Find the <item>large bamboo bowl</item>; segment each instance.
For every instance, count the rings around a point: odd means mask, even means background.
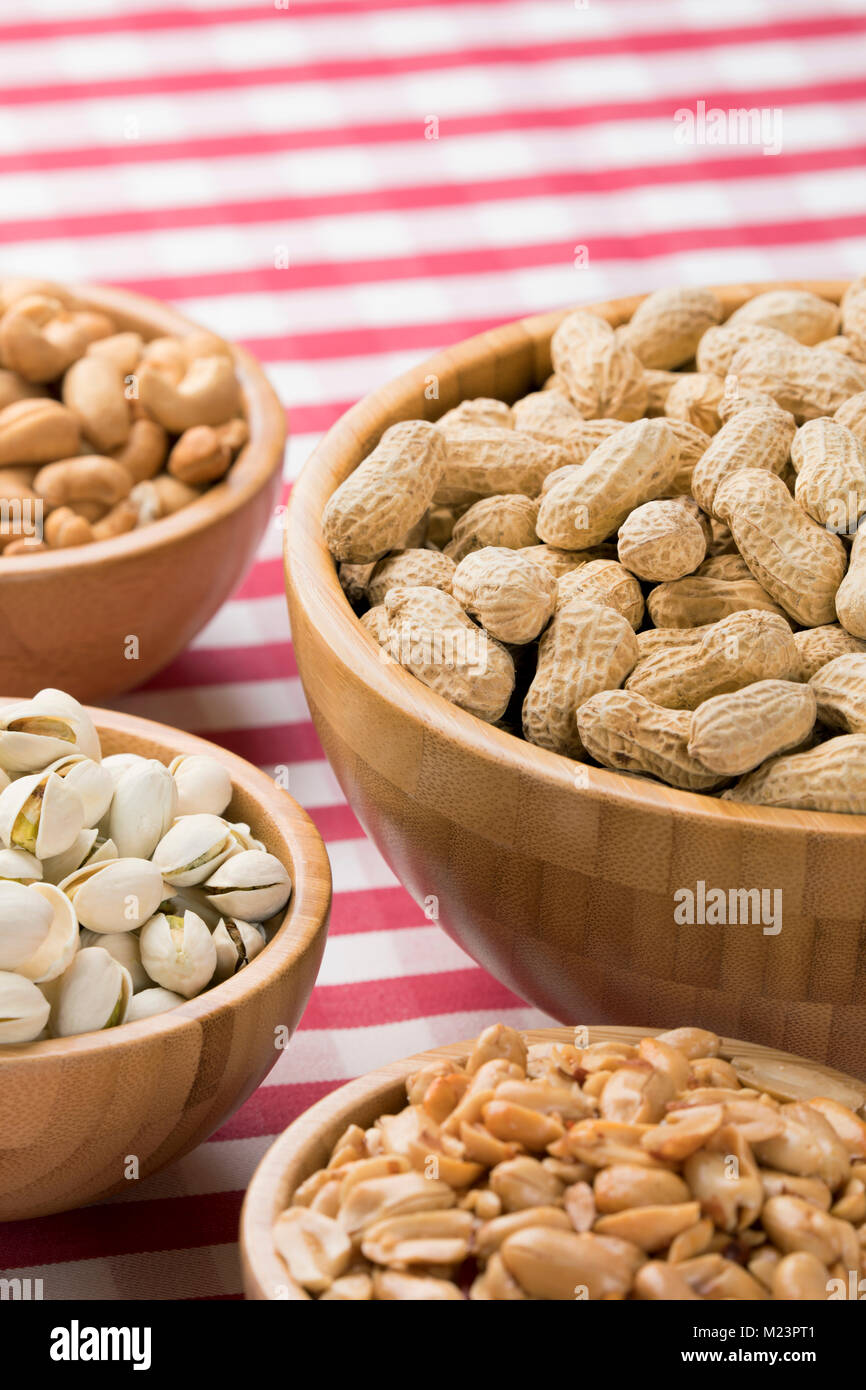
[[[343,595],[322,535],[321,516],[328,498],[392,422],[406,418],[434,418],[466,397],[488,395],[511,401],[540,385],[550,370],[549,341],[560,313],[507,325],[445,351],[362,401],[333,428],[311,458],[293,491],[285,532],[287,590],[298,664],[318,734],[354,811],[393,869],[419,903],[435,895],[442,927],[476,960],[522,997],[560,1020],[620,1022],[638,1017],[660,1026],[669,1018],[686,1018],[716,1031],[782,1047],[866,1077],[866,820],[860,817],[776,809],[732,803],[591,767],[575,772],[577,764],[495,729],[445,701],[394,663],[385,663]],[[784,925],[779,935],[763,936],[760,926],[675,925],[673,892],[703,880],[708,887],[781,889]],[[719,290],[729,313],[752,295],[778,285],[725,286]],[[617,324],[632,315],[638,297],[592,306]],[[846,286],[835,280],[805,287],[837,301]],[[438,379],[439,400],[427,400],[430,379]]]
[[[144,1178],[197,1146],[250,1096],[279,1058],[281,1045],[294,1033],[314,985],[324,948],[331,891],[330,869],[324,845],[305,811],[260,770],[206,741],[153,722],[107,711],[91,710],[106,754],[127,750],[167,762],[179,753],[211,753],[228,767],[235,791],[227,814],[245,823],[290,870],[294,887],[284,920],[264,950],[237,975],[166,1013],[111,1030],[0,1048],[0,1221],[34,1217],[86,1205],[130,1185],[124,1171],[131,1155],[138,1159],[139,1176]]]
[[[224,479],[177,513],[110,540],[29,556],[0,559],[0,689],[24,697],[46,686],[61,688],[84,702],[108,698],[143,682],[173,659],[216,612],[244,576],[277,503],[286,433],[285,414],[260,365],[244,349],[232,348],[251,436]],[[86,287],[73,290],[83,305],[112,314],[121,330],[135,330],[148,339],[162,335],[185,336],[199,327],[164,304],[123,290]],[[129,635],[138,637],[138,660],[127,659]]]
[[[456,1058],[464,1062],[474,1043],[466,1041],[431,1050],[387,1065],[354,1080],[323,1098],[291,1124],[267,1151],[254,1174],[242,1208],[240,1241],[245,1295],[248,1299],[264,1301],[292,1297],[285,1266],[273,1246],[273,1224],[280,1212],[286,1208],[299,1184],[327,1163],[336,1140],[352,1122],[367,1129],[380,1115],[397,1112],[406,1104],[405,1081],[410,1074],[432,1062]],[[722,1057],[738,1056],[803,1066],[804,1058],[735,1039],[723,1038]],[[664,1030],[633,1027],[592,1027],[588,1029],[589,1042],[613,1040],[632,1044],[651,1033]],[[521,1031],[528,1042],[571,1042],[575,1033],[572,1028]],[[866,1088],[850,1076],[805,1062],[816,1074],[855,1085],[866,1102]]]

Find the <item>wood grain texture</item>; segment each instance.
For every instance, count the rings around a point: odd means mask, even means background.
[[[247,570],[277,502],[286,433],[285,414],[259,364],[240,347],[232,348],[251,436],[224,479],[191,504],[170,516],[114,539],[50,553],[0,559],[0,691],[22,698],[45,686],[61,687],[83,701],[104,699],[142,683],[176,656],[222,605]],[[111,314],[121,330],[136,330],[147,338],[166,334],[184,336],[199,327],[163,304],[123,290],[87,287],[75,291],[83,303]],[[130,634],[139,638],[139,660],[126,659],[126,644]]]
[[[464,1061],[474,1043],[465,1041],[428,1051],[384,1066],[353,1081],[324,1097],[296,1120],[272,1145],[255,1171],[242,1209],[240,1242],[245,1294],[248,1300],[266,1301],[292,1298],[286,1268],[273,1247],[273,1223],[302,1181],[327,1163],[335,1142],[351,1122],[367,1129],[382,1114],[395,1113],[406,1105],[405,1078],[429,1063],[454,1057]],[[803,1065],[803,1058],[726,1036],[720,1054],[726,1058],[737,1056]],[[631,1027],[590,1027],[589,1042],[612,1040],[633,1043],[652,1033],[666,1030]],[[528,1042],[571,1042],[574,1036],[573,1028],[522,1031]],[[851,1083],[853,1078],[822,1066],[807,1063],[818,1075]],[[668,1028],[693,1023],[692,1018],[673,1016]],[[866,1087],[858,1086],[866,1102]]]
[[[861,817],[775,809],[728,802],[577,764],[485,724],[444,700],[396,665],[385,664],[342,593],[320,529],[323,507],[331,494],[393,422],[404,418],[435,418],[467,396],[490,395],[511,401],[539,386],[550,371],[549,341],[561,313],[507,325],[439,354],[351,409],[321,443],[293,489],[285,536],[287,592],[299,669],[319,735],[354,812],[417,902],[436,895],[442,927],[483,966],[522,997],[557,1018],[657,1024],[674,1017],[793,1051],[866,1077],[866,821]],[[675,925],[673,893],[703,881],[710,887],[778,890],[782,893],[783,931],[766,937],[759,926]],[[763,283],[719,288],[727,312],[774,285]],[[628,319],[639,301],[638,297],[592,306],[615,325]],[[838,301],[845,282],[807,282],[804,287]],[[432,377],[439,383],[435,402],[424,394]]]
[[[143,1178],[197,1146],[248,1098],[278,1060],[277,1028],[292,1036],[312,991],[324,948],[331,892],[329,864],[322,840],[306,813],[266,775],[238,757],[205,741],[153,722],[107,711],[91,710],[106,754],[128,750],[166,762],[179,753],[209,753],[227,766],[235,791],[227,815],[246,824],[289,869],[295,887],[283,922],[261,954],[235,976],[168,1012],[110,1031],[0,1048],[0,1221],[37,1216],[81,1206],[128,1187],[123,1165],[135,1155]]]

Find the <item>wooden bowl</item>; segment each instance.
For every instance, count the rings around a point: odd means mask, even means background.
[[[290,1125],[268,1150],[255,1171],[242,1208],[240,1241],[245,1295],[250,1300],[277,1300],[292,1296],[285,1265],[274,1250],[272,1231],[276,1216],[288,1206],[292,1194],[305,1179],[326,1164],[336,1141],[350,1123],[366,1129],[382,1114],[398,1112],[406,1103],[405,1078],[429,1063],[454,1058],[465,1060],[474,1043],[465,1041],[432,1050],[386,1065],[353,1081],[324,1097]],[[724,1037],[721,1055],[727,1058],[735,1055],[803,1066],[805,1059],[754,1044]],[[633,1043],[658,1030],[635,1027],[589,1027],[589,1042],[613,1041]],[[575,1031],[570,1028],[521,1031],[528,1042],[572,1042]],[[866,1103],[866,1088],[851,1077],[807,1061],[807,1066],[821,1075],[857,1087]]]
[[[279,493],[286,432],[284,411],[259,365],[246,351],[232,348],[251,436],[224,479],[177,513],[110,540],[29,556],[0,558],[0,689],[24,697],[45,686],[60,687],[81,700],[105,699],[142,683],[174,658],[205,625],[239,583],[274,512]],[[136,330],[147,338],[163,335],[185,336],[199,327],[162,303],[122,290],[86,287],[74,291],[83,304],[112,314],[121,330]],[[138,659],[128,659],[129,636],[138,637]]]
[[[201,1144],[250,1096],[279,1058],[280,1051],[297,1026],[314,985],[326,939],[331,890],[329,863],[321,838],[303,809],[256,767],[206,741],[148,720],[92,709],[105,754],[128,750],[166,762],[179,753],[210,753],[227,766],[235,790],[228,814],[247,825],[290,870],[294,887],[284,920],[265,949],[237,975],[165,1013],[111,1030],[0,1048],[0,1221],[34,1217],[82,1206],[129,1187],[125,1172],[131,1155],[138,1159],[138,1176],[145,1177]]]
[[[489,726],[443,699],[381,654],[348,605],[322,537],[321,518],[326,500],[392,423],[405,418],[434,418],[466,397],[489,395],[511,401],[542,384],[550,369],[549,342],[560,313],[507,325],[439,354],[355,406],[326,436],[293,489],[285,536],[287,589],[297,661],[317,731],[349,802],[390,865],[418,902],[436,897],[440,924],[477,961],[523,998],[561,1020],[622,1022],[636,1017],[660,1026],[673,1017],[794,1051],[866,1077],[866,818],[775,809],[724,801],[574,762]],[[708,888],[781,890],[782,932],[764,936],[761,925],[676,925],[673,893],[703,882]],[[627,320],[640,300],[631,298],[593,306],[615,324]],[[728,312],[770,284],[720,288]],[[804,287],[838,301],[845,283],[820,281]],[[439,400],[427,400],[431,380],[438,381]]]

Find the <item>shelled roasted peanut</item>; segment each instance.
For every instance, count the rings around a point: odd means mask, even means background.
[[[224,477],[249,435],[230,346],[213,335],[197,331],[184,338],[160,338],[147,343],[139,333],[120,331],[110,315],[86,309],[66,287],[45,282],[0,280],[0,553],[10,558],[110,539],[174,512],[197,498],[205,488]]]
[[[514,404],[484,398],[462,401],[434,422],[406,421],[393,426],[326,504],[325,533],[347,594],[380,646],[440,694],[540,746],[582,761],[737,800],[866,814],[866,782],[859,774],[860,707],[866,703],[866,484],[866,293],[862,279],[851,286],[841,306],[795,286],[753,296],[725,320],[722,300],[709,289],[663,290],[646,297],[628,323],[617,324],[585,308],[566,315],[551,338],[552,375]],[[824,666],[848,655],[844,699],[834,705],[815,682]],[[400,644],[398,586],[412,590],[414,644]],[[485,639],[496,677],[492,682],[478,659]],[[443,616],[454,637],[443,660]],[[633,628],[637,645],[615,625],[617,616]],[[496,698],[475,699],[485,682]]]
[[[440,1056],[406,1078],[406,1106],[364,1129],[352,1123],[334,1144],[328,1164],[306,1176],[273,1226],[274,1247],[286,1267],[290,1297],[336,1301],[543,1300],[846,1300],[866,1272],[866,1089],[782,1059],[724,1055],[720,1037],[699,1027],[682,1027],[634,1042],[531,1042],[502,1024],[486,1029],[463,1057]]]
[[[205,755],[179,755],[168,765],[127,751],[102,758],[98,734],[85,708],[60,690],[45,689],[31,699],[0,709],[0,1043],[19,1043],[105,1029],[168,1010],[237,972],[261,951],[291,897],[292,882],[286,867],[250,834],[249,826],[225,818],[233,794],[230,776],[217,760]]]

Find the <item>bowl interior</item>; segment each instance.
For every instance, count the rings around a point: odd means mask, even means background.
[[[433,357],[359,403],[335,425],[312,456],[294,487],[286,518],[285,553],[287,584],[291,602],[303,609],[305,620],[321,634],[351,679],[360,681],[401,715],[446,737],[473,758],[599,803],[615,801],[654,816],[685,815],[732,828],[773,826],[803,837],[823,833],[850,840],[852,853],[862,844],[862,818],[840,814],[753,806],[671,788],[647,778],[627,776],[572,760],[533,745],[480,720],[451,704],[393,662],[383,663],[377,644],[361,625],[344,594],[322,532],[321,520],[326,501],[395,421],[416,418],[435,419],[462,400],[474,396],[494,396],[510,402],[541,386],[550,371],[550,337],[567,310],[512,323],[471,339]],[[726,317],[753,295],[781,287],[782,282],[713,287],[725,306]],[[629,319],[643,295],[587,306],[617,325]],[[845,281],[783,282],[838,302],[847,286]],[[434,381],[438,394],[431,400],[430,383]]]
[[[248,824],[256,837],[285,864],[292,878],[293,890],[284,917],[259,955],[237,974],[167,1012],[106,1031],[0,1047],[0,1067],[54,1057],[135,1047],[141,1039],[171,1032],[228,1011],[255,995],[264,980],[288,970],[324,945],[331,894],[331,879],[327,854],[317,830],[301,807],[263,772],[208,741],[155,722],[105,710],[89,710],[99,732],[103,755],[129,751],[167,763],[179,753],[211,755],[226,765],[233,783],[233,796],[225,817]]]
[[[339,1088],[299,1117],[272,1145],[256,1170],[246,1196],[241,1219],[241,1247],[246,1297],[261,1300],[286,1297],[286,1268],[273,1249],[272,1225],[299,1185],[327,1162],[336,1140],[352,1122],[366,1129],[382,1114],[396,1112],[406,1104],[405,1078],[429,1063],[446,1059],[465,1059],[474,1043],[465,1041],[431,1050],[387,1065]],[[866,1106],[866,1083],[793,1054],[735,1039],[723,1038],[721,1055],[726,1058],[734,1056],[805,1066],[818,1077],[845,1083],[856,1089]],[[615,1041],[632,1043],[665,1030],[619,1026],[587,1028],[588,1042]],[[571,1042],[575,1031],[565,1027],[520,1032],[528,1042]]]
[[[262,489],[282,465],[286,434],[286,414],[257,361],[242,348],[231,344],[235,368],[241,387],[244,411],[251,435],[224,478],[177,512],[117,537],[82,546],[33,555],[3,558],[2,575],[9,582],[37,572],[80,569],[109,559],[165,549],[180,538],[194,533],[230,514]],[[85,286],[73,289],[78,303],[111,314],[120,331],[137,331],[147,340],[164,335],[184,337],[202,328],[167,305],[129,291],[105,287]]]

